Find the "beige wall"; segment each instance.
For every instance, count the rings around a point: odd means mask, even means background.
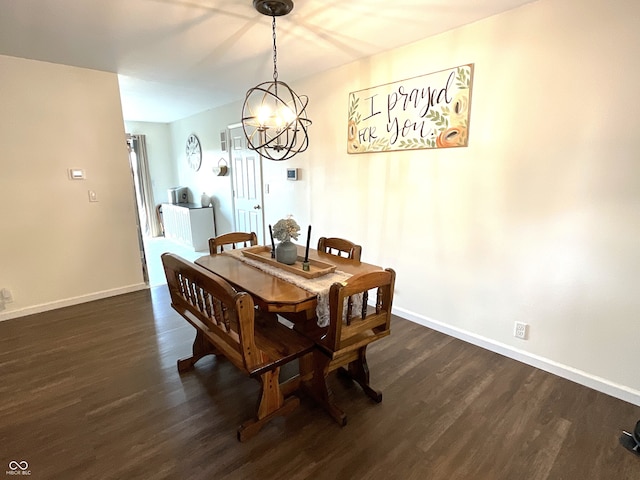
[[[14,299],[0,314],[0,319],[119,293],[144,287],[138,249],[131,178],[125,140],[117,78],[112,74],[4,56],[0,56],[0,188],[4,199],[0,227],[0,288],[11,288]],[[86,173],[86,181],[70,181],[67,175],[67,168],[83,168]],[[88,201],[89,188],[97,193],[99,201],[93,204]]]
[[[635,292],[640,279],[639,229],[640,225],[640,148],[638,143],[640,95],[634,86],[640,67],[634,59],[640,49],[640,2],[618,2],[613,9],[607,1],[544,0],[391,52],[351,64],[295,85],[296,91],[310,96],[311,148],[296,160],[307,170],[310,192],[299,190],[300,202],[310,193],[311,220],[317,234],[341,235],[363,244],[363,260],[397,269],[395,305],[402,315],[590,384],[596,384],[640,403],[640,378],[637,368],[640,298]],[[346,151],[348,92],[445,69],[467,63],[475,64],[469,148],[348,155]],[[530,324],[530,340],[524,341],[512,337],[515,320]]]

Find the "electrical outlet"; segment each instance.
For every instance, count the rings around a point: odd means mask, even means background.
[[[528,324],[521,322],[517,322],[516,320],[514,328],[514,336],[517,338],[523,339],[527,339],[528,337]]]
[[[95,191],[91,190],[88,191],[89,202],[98,202],[98,199],[97,194]]]

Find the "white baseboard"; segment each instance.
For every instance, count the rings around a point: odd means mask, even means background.
[[[401,308],[393,307],[393,313],[403,318],[456,338],[524,363],[564,378],[640,407],[640,392],[623,385],[617,384],[608,380],[577,369],[496,341],[434,320]]]
[[[145,283],[141,283],[117,288],[69,298],[47,303],[19,309],[4,312],[0,312],[0,321],[2,321],[25,316],[52,310],[68,306],[75,305],[91,301],[124,294],[149,288]]]

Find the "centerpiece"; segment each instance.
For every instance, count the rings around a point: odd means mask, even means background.
[[[279,220],[273,227],[272,232],[272,236],[279,241],[278,245],[275,248],[275,257],[278,262],[293,266],[297,259],[297,246],[290,240],[292,239],[297,240],[299,235],[300,227],[290,214],[287,218]]]

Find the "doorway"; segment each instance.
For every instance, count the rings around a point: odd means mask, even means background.
[[[192,261],[205,254],[205,252],[197,252],[192,249],[165,238],[163,232],[161,217],[161,209],[155,203],[152,187],[150,164],[147,154],[145,134],[127,134],[127,143],[129,150],[129,160],[134,191],[138,236],[140,247],[140,255],[144,281],[150,287],[167,284],[161,259],[161,255],[166,252],[170,252]]]

